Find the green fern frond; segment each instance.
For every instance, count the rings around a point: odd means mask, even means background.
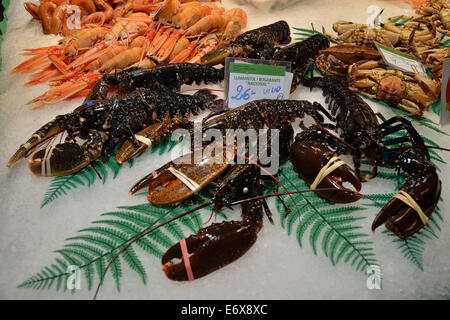
[[[301,31],[292,33],[295,35],[301,36],[294,39],[294,40],[298,40],[302,41],[311,36],[315,34],[321,34],[326,37],[329,38],[324,34],[314,29],[309,29],[293,27],[294,30]]]
[[[394,23],[398,26],[401,26],[407,23],[413,19],[413,17],[400,15],[400,16],[397,17],[389,21]]]
[[[321,239],[321,249],[325,256],[329,258],[332,264],[335,265],[341,261],[348,262],[358,271],[364,272],[369,266],[376,265],[377,263],[371,246],[372,242],[367,240],[368,234],[355,232],[362,227],[354,224],[365,217],[355,217],[351,215],[352,212],[364,210],[364,207],[356,206],[340,206],[333,204],[321,199],[313,193],[310,194],[293,194],[292,196],[301,212],[297,211],[289,196],[282,196],[283,200],[288,204],[292,211],[284,223],[284,211],[279,210],[283,228],[285,228],[289,236],[295,227],[296,240],[301,248],[303,245],[303,241],[307,232],[309,231],[309,242],[315,255],[317,255],[317,248]],[[281,168],[280,177],[280,181],[286,186],[292,187],[296,190],[304,190],[309,187],[300,179],[289,163]],[[283,208],[278,200],[277,206],[279,209]]]
[[[423,253],[425,248],[424,246],[425,242],[421,238],[416,235],[413,235],[407,238],[403,239],[398,238],[395,234],[390,231],[386,229],[381,232],[387,235],[392,238],[393,242],[398,245],[397,247],[401,252],[404,256],[404,257],[410,261],[415,265],[422,271],[424,271],[423,262]]]
[[[437,115],[440,116],[441,110],[441,100],[440,98],[434,102],[430,107],[430,110]]]
[[[54,263],[46,267],[20,284],[18,288],[49,289],[54,287],[58,290],[62,287],[67,290],[67,280],[70,275],[68,271],[68,266],[77,266],[84,275],[88,290],[92,289],[95,279],[103,279],[106,266],[125,245],[151,228],[181,213],[198,206],[195,204],[188,204],[182,203],[178,206],[165,208],[154,206],[148,203],[133,206],[121,206],[117,210],[102,214],[103,219],[94,221],[92,226],[79,230],[77,235],[66,239],[66,243],[63,249],[55,251],[59,256]],[[139,239],[125,250],[111,265],[111,275],[116,283],[116,287],[120,291],[123,268],[123,263],[138,274],[144,284],[147,282],[147,273],[141,260],[136,251],[137,246],[148,254],[161,258],[164,251],[186,236],[184,229],[196,233],[198,229],[202,227],[202,218],[196,213],[172,222]],[[200,201],[206,197],[201,192],[195,196]]]

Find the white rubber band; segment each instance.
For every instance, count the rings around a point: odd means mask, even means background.
[[[26,144],[21,145],[21,148],[23,148],[28,151],[30,150],[30,147],[32,147],[32,143],[28,142],[24,143]],[[30,141],[33,137],[37,137],[38,139],[37,144],[41,142],[42,138],[37,134],[33,134],[31,138],[30,137]],[[33,143],[36,145],[36,142]]]
[[[45,152],[44,157],[41,163],[41,175],[45,177],[47,176],[51,176],[51,168],[50,159],[53,151],[55,147],[53,146],[51,147],[46,149]]]
[[[201,188],[201,186],[191,179],[184,174],[172,167],[169,167],[168,170],[181,181],[190,189],[195,193],[199,191]]]
[[[315,190],[316,188],[325,177],[333,171],[340,166],[347,164],[336,156],[331,158],[328,162],[319,172],[314,181],[311,185],[310,188],[311,190]],[[332,163],[335,162],[334,164]]]
[[[404,191],[400,190],[394,197],[400,200],[409,206],[417,212],[424,225],[426,225],[427,224],[429,219],[417,203],[409,194]]]
[[[139,141],[145,144],[149,147],[152,145],[152,141],[148,138],[145,137],[141,135],[135,135],[135,138]]]

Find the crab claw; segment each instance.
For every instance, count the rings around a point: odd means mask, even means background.
[[[242,221],[228,221],[211,225],[200,229],[196,235],[192,235],[185,239],[188,256],[183,256],[182,249],[180,242],[169,248],[162,258],[163,269],[169,279],[179,281],[193,280],[204,276],[217,270],[234,261],[246,253],[256,241],[258,229],[253,226]],[[181,262],[172,264],[168,262],[175,258],[182,259]],[[191,269],[193,278],[189,279],[188,273],[187,269]],[[185,259],[189,260],[188,264]]]
[[[190,154],[179,158],[174,161],[167,164],[143,178],[131,188],[130,193],[133,194],[144,187],[149,187],[149,192],[148,199],[152,204],[159,205],[166,205],[175,203],[186,199],[190,197],[224,172],[228,167],[226,160],[227,154],[229,158],[231,153],[223,151],[223,161],[219,161],[214,157],[204,157],[202,161],[195,163],[195,157],[196,153],[195,151]]]
[[[426,217],[421,217],[417,211],[397,197],[392,198],[382,209],[372,223],[372,231],[384,223],[388,229],[401,238],[405,238],[413,234],[419,230],[424,226],[434,210],[439,200],[441,192],[441,183],[435,171],[412,177],[402,186],[400,190],[410,195],[421,209]]]
[[[307,184],[311,186],[321,170],[335,154],[326,144],[314,141],[300,141],[296,140],[292,145],[290,149],[290,159],[295,169],[299,175]],[[347,203],[359,200],[362,196],[358,193],[361,188],[361,181],[355,172],[348,166],[348,165],[344,164],[331,171],[317,186],[317,189],[327,188],[331,188],[335,190],[315,191],[320,197],[332,202],[339,203]],[[343,186],[344,181],[351,183],[356,190],[356,192]]]
[[[91,153],[85,150],[76,143],[63,143],[40,150],[33,155],[32,159],[29,160],[29,167],[34,175],[47,177],[67,175],[79,171],[100,155],[100,151]]]

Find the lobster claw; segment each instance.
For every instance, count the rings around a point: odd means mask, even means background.
[[[132,137],[125,141],[116,154],[116,159],[117,163],[121,164],[127,161],[141,153],[145,150],[153,145],[158,143],[177,128],[188,128],[192,124],[185,118],[173,118],[156,123],[147,127],[140,131]]]
[[[403,201],[394,196],[381,210],[372,223],[372,232],[379,226],[385,223],[387,229],[391,231],[401,238],[405,238],[413,234],[419,230],[425,225],[435,208],[439,200],[441,192],[441,182],[435,171],[420,175],[414,176],[408,180],[400,189],[414,199],[414,200],[421,209],[426,217],[421,217],[417,211]]]
[[[100,153],[100,150],[88,151],[84,149],[76,143],[62,143],[64,144],[59,144],[37,151],[29,161],[29,167],[34,175],[47,177],[67,175],[78,171],[89,164],[93,160],[99,157]]]
[[[58,116],[53,120],[49,122],[36,131],[26,143],[22,144],[8,162],[7,166],[9,167],[16,162],[21,159],[25,157],[37,147],[45,141],[66,129],[66,125],[65,123],[69,117],[67,114],[62,116]]]
[[[297,140],[291,145],[290,152],[290,159],[296,171],[299,175],[307,184],[311,186],[321,170],[330,160],[333,157],[334,153],[326,144],[314,141],[301,141]],[[335,190],[329,190],[315,191],[322,198],[335,203],[348,203],[356,201],[360,199],[362,195],[358,194],[361,189],[361,181],[355,172],[348,166],[348,165],[344,164],[332,170],[317,186],[317,189],[330,188]],[[352,184],[356,192],[343,186],[344,181]]]
[[[234,261],[246,253],[256,241],[259,229],[252,224],[248,224],[242,221],[225,221],[200,229],[197,234],[190,236],[184,240],[186,244],[187,253],[183,254],[180,242],[169,248],[162,258],[163,270],[169,279],[177,281],[185,281],[199,278],[213,272]],[[174,257],[183,260],[178,263],[169,263]],[[192,273],[190,278],[189,274],[189,268]]]
[[[202,57],[201,58],[201,64],[207,65],[211,65],[211,66],[219,64],[224,64],[226,56],[227,57],[233,57],[238,56],[242,54],[244,50],[244,47],[240,46],[235,46],[227,44],[223,44],[213,51],[207,53]]]
[[[180,157],[174,161],[167,164],[143,178],[131,188],[130,193],[132,194],[145,187],[149,188],[148,200],[153,204],[158,205],[169,205],[187,199],[202,188],[215,179],[227,169],[229,165],[226,161],[231,156],[228,151],[223,151],[223,161],[219,161],[214,157],[205,157],[198,163],[194,162],[196,150],[189,155]]]

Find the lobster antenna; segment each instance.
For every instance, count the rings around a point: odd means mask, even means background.
[[[95,166],[93,162],[90,162],[90,164],[93,169],[97,175],[100,180],[103,180],[102,176]]]
[[[132,239],[118,251],[108,264],[103,273],[103,275],[96,290],[93,300],[96,300],[98,294],[101,286],[108,270],[113,262],[131,245],[148,234],[158,229],[167,224],[171,223],[171,222],[193,212],[197,211],[214,203],[214,200],[211,200],[199,206],[182,213],[156,226],[149,229],[143,231],[139,235]]]
[[[350,149],[354,150],[356,148],[346,142],[340,138],[336,136],[330,132],[325,128],[321,126],[316,123],[314,125],[318,127],[320,129],[325,133],[333,138],[339,142],[343,144]]]
[[[215,89],[205,88],[201,88],[199,89],[187,89],[179,91],[176,93],[181,93],[193,91],[215,91],[224,92],[224,89]]]
[[[404,146],[392,148],[386,151],[389,152],[394,151],[411,149],[418,148],[423,148],[436,149],[444,151],[450,151],[450,149],[449,148],[445,148],[436,146],[428,145],[420,145],[416,146]]]
[[[241,204],[246,202],[258,200],[272,197],[276,197],[281,196],[293,194],[300,194],[309,192],[324,191],[348,192],[350,192],[356,194],[354,195],[359,195],[363,197],[368,199],[373,202],[379,207],[383,207],[383,205],[375,200],[369,196],[355,191],[350,189],[346,189],[324,188],[318,188],[318,189],[311,190],[313,189],[291,191],[283,193],[276,193],[252,197],[240,200],[230,203],[231,206]]]
[[[211,113],[207,113],[209,114],[205,116],[202,120],[202,124],[210,118],[222,105],[224,105],[225,100],[224,100],[218,104],[214,109],[209,112]]]

